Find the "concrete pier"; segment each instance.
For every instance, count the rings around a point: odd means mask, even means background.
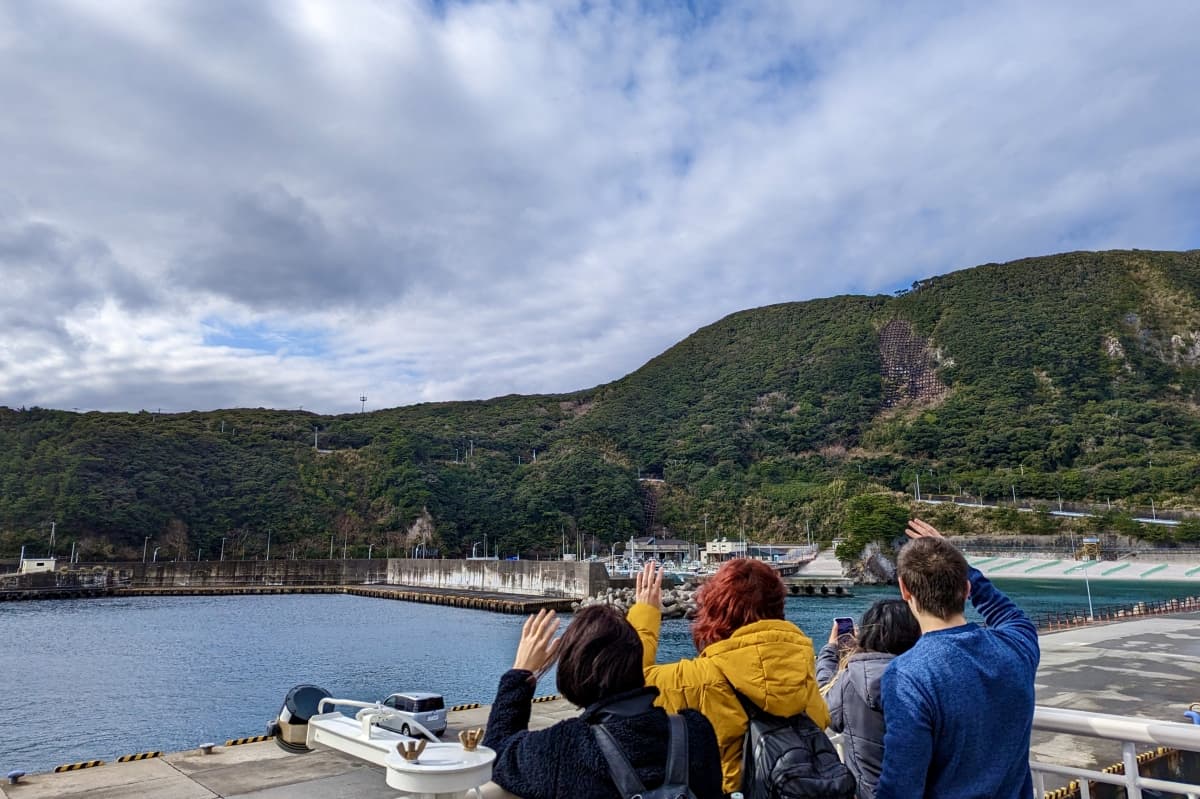
[[[7,799],[209,799],[222,796],[228,799],[394,799],[398,792],[386,786],[382,770],[337,753],[322,751],[299,755],[285,753],[272,742],[216,747],[210,756],[198,749],[135,762],[116,763],[58,774],[37,774],[23,778],[19,785],[0,785],[0,797]],[[1080,627],[1042,635],[1042,657],[1036,684],[1037,704],[1170,721],[1185,721],[1183,713],[1191,702],[1200,701],[1200,611]],[[1034,732],[1031,758],[1084,767],[1103,767],[1120,760],[1120,753],[1102,742]],[[579,712],[562,698],[534,702],[531,728],[543,728]],[[459,730],[485,726],[489,707],[483,706],[450,712],[447,740],[455,739]],[[6,770],[16,764],[0,764]]]
[[[543,608],[569,610],[572,601],[603,592],[610,584],[604,564],[592,562],[402,559],[333,560],[214,561],[119,564],[78,564],[68,569],[29,575],[7,575],[0,583],[0,601],[109,596],[163,595],[168,596],[314,593],[343,593],[511,613],[528,613]]]

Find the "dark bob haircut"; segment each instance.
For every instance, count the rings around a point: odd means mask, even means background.
[[[620,693],[644,687],[645,683],[642,665],[643,647],[637,633],[620,612],[611,606],[593,605],[577,611],[563,635],[557,669],[557,687],[562,696],[578,707],[587,707],[601,700]]]
[[[919,639],[921,632],[918,622],[911,612],[906,602],[898,598],[878,600],[863,614],[857,637],[857,650],[864,651],[886,653],[898,655],[908,651]]]
[[[692,626],[692,636],[697,652],[701,652],[709,645],[728,638],[739,628],[754,622],[771,619],[784,620],[786,589],[777,571],[761,561],[747,558],[737,558],[724,563],[713,576],[703,583],[696,595],[697,613]]]

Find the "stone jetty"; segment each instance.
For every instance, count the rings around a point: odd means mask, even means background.
[[[695,595],[696,587],[689,583],[682,586],[663,590],[662,598],[663,610],[663,618],[691,618],[696,610]],[[572,604],[572,610],[599,604],[615,607],[626,614],[635,601],[634,589],[629,587],[619,588],[610,587],[594,596]]]

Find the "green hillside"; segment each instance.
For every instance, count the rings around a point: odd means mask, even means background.
[[[172,556],[215,555],[224,536],[227,554],[262,554],[270,530],[273,554],[328,555],[329,548],[396,553],[422,543],[449,554],[467,553],[484,537],[504,555],[557,552],[561,541],[606,550],[611,542],[651,529],[698,540],[706,534],[795,540],[808,524],[824,539],[839,533],[846,504],[855,495],[880,491],[912,492],[918,471],[925,492],[1106,502],[1200,509],[1200,253],[1120,252],[1066,254],[977,267],[920,282],[898,296],[847,296],[746,310],[705,327],[619,381],[567,395],[502,397],[487,401],[429,404],[344,416],[242,409],[172,415],[76,413],[38,409],[0,409],[0,555],[12,555],[21,544],[45,540],[45,520],[57,520],[60,540],[80,541],[86,557],[139,557],[147,538]],[[1058,523],[1035,514],[1001,516],[1016,529]],[[1195,525],[1154,535],[1190,538]],[[944,511],[946,525],[978,524]],[[1101,523],[1124,529],[1119,514]]]

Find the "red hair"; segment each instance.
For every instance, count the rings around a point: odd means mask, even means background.
[[[701,586],[696,596],[697,614],[692,626],[692,636],[697,652],[701,652],[709,645],[728,638],[739,628],[757,621],[769,619],[784,619],[786,589],[777,571],[762,561],[746,558],[737,558],[727,562]]]

